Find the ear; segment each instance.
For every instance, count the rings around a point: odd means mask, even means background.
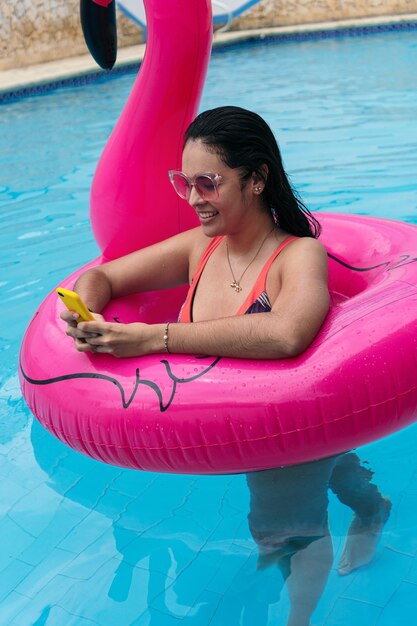
[[[269,170],[268,166],[266,164],[262,164],[258,170],[252,173],[252,186],[255,194],[261,194],[265,187],[268,176]]]

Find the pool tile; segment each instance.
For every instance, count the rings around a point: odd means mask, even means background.
[[[173,563],[175,560],[175,572],[179,571],[188,565],[190,561],[194,558],[195,552],[191,550],[180,541],[172,538],[165,541],[159,537],[150,538],[138,536],[132,541],[126,545],[120,545],[118,536],[116,534],[116,546],[118,553],[115,558],[128,564],[133,567],[137,566],[165,573],[172,572],[173,568]],[[169,573],[171,579],[175,578],[176,573]]]
[[[66,564],[74,559],[74,554],[56,548],[50,552],[45,554],[42,562],[35,566],[33,566],[27,576],[15,587],[15,591],[28,597],[32,598],[58,574],[64,569]]]
[[[369,626],[380,626],[381,607],[378,607],[371,604],[343,598],[336,599],[336,601],[326,620],[322,626],[345,626],[348,624],[359,624]],[[389,626],[400,626],[397,622],[393,621]],[[409,623],[407,626],[411,626]]]
[[[215,574],[217,570],[217,564],[215,558],[211,555],[200,553],[186,568],[177,575],[169,591],[162,595],[157,596],[155,600],[152,601],[151,606],[161,611],[165,611],[168,604],[168,611],[173,613],[177,616],[185,617],[191,608],[195,606],[197,599]]]
[[[337,573],[336,566],[338,560],[336,557],[335,563],[329,577],[324,591],[313,616],[312,623],[316,625],[321,625],[326,623],[326,619],[328,618],[336,599],[349,595],[348,590],[355,578],[355,574],[347,576],[341,576]]]
[[[276,567],[260,571],[256,571],[256,558],[245,561],[234,578],[232,583],[221,596],[220,600],[209,626],[223,626],[227,624],[247,624],[265,626],[270,623],[268,619],[269,612],[279,603],[277,610],[282,620],[287,612],[287,606],[283,606],[281,599],[286,597],[282,576]],[[273,624],[279,626],[274,619]],[[284,624],[283,620],[279,625]]]
[[[2,515],[6,514],[13,506],[16,503],[30,492],[29,487],[23,486],[23,482],[18,482],[7,477],[3,474],[0,481],[0,506]]]
[[[185,622],[180,618],[176,618],[175,616],[160,612],[152,608],[150,608],[128,626],[179,626]],[[195,626],[203,626],[202,624],[198,624]],[[189,623],[187,619],[187,626]]]
[[[148,604],[149,587],[159,591],[164,588],[165,579],[163,575],[138,568],[131,568],[122,572],[121,578],[117,581],[117,570],[118,562],[114,559],[110,559],[87,580],[78,581],[69,588],[58,603],[69,613],[80,614],[101,626],[117,626],[127,624],[131,624],[133,620],[146,611]]]
[[[235,579],[248,559],[248,555],[237,555],[234,557],[229,556],[224,557],[220,562],[214,576],[208,581],[206,586],[207,590],[221,595],[225,593],[233,583]],[[253,563],[254,563],[253,568],[255,572],[256,566],[256,558],[254,558]]]
[[[355,573],[351,584],[344,593],[344,597],[361,602],[365,602],[370,603],[376,606],[383,607],[387,604],[397,586],[409,571],[412,565],[412,559],[408,556],[385,549],[380,552],[368,566],[359,570]]]
[[[230,545],[235,542],[244,541],[254,547],[255,545],[252,538],[250,536],[248,527],[246,521],[242,525],[242,519],[238,517],[227,517],[220,520],[217,525],[210,534],[210,543],[220,542],[225,546]]]
[[[5,515],[0,521],[0,536],[2,544],[2,549],[0,552],[0,572],[9,566],[12,560],[18,556],[27,548],[32,545],[36,538],[23,529],[11,519]]]
[[[10,517],[20,526],[32,534],[37,535],[41,533],[48,525],[51,518],[59,507],[62,500],[62,498],[44,484],[42,484],[22,497],[11,509],[9,513]]]
[[[98,503],[96,506],[96,510],[103,512],[109,517],[117,519],[121,516],[133,499],[132,497],[113,490],[108,488],[100,498]]]
[[[417,585],[403,582],[397,588],[382,612],[377,626],[410,626],[416,622],[417,606]]]
[[[50,551],[56,548],[60,542],[64,540],[69,533],[76,527],[80,520],[79,515],[82,514],[86,517],[88,513],[83,507],[82,511],[74,510],[76,508],[72,506],[69,513],[68,508],[64,502],[42,533],[40,533],[38,537],[34,538],[31,544],[23,550],[20,556],[22,560],[31,564],[36,565],[41,562]],[[70,553],[75,554],[74,550],[65,550]]]
[[[408,572],[404,577],[404,582],[408,582],[417,585],[417,558],[416,556],[413,560],[412,565],[409,571]]]
[[[91,508],[97,507],[100,500],[109,488],[113,477],[112,475],[109,476],[107,471],[100,472],[98,468],[93,468],[95,470],[80,476],[73,486],[65,492],[66,497]]]
[[[16,462],[11,462],[8,460],[4,465],[0,467],[2,479],[0,485],[1,494],[0,497],[0,502],[15,501],[19,500],[22,495],[37,488],[45,482],[45,478],[43,474],[36,465],[30,465],[30,467],[18,465]],[[11,489],[7,495],[8,497],[6,501],[4,497],[4,491],[10,485]]]
[[[186,625],[193,624],[197,626],[209,625],[221,599],[220,595],[204,589],[195,602],[195,607],[192,607],[184,619]]]
[[[76,553],[79,553],[86,549],[90,545],[100,536],[105,533],[112,525],[112,521],[105,517],[97,513],[93,510],[85,518],[75,525],[69,533],[60,541],[58,545],[65,550],[72,551]]]
[[[417,553],[417,495],[407,494],[403,494],[395,510],[395,518],[390,526],[392,532],[388,539],[388,545],[395,550],[408,554],[413,555]]]
[[[46,626],[50,624],[69,624],[69,621],[54,621],[57,610],[61,611],[61,609],[56,609],[57,604],[60,604],[61,599],[68,589],[74,586],[74,580],[58,575],[53,578],[32,598],[26,598],[26,602],[22,604],[20,609],[14,618],[18,626],[26,626],[36,624],[36,620],[41,620],[42,616],[48,615],[51,618],[46,622]]]
[[[22,595],[12,590],[1,602],[1,617],[2,623],[8,626],[11,624],[19,624],[14,619],[31,600],[27,597]]]
[[[179,514],[167,519],[163,519],[157,524],[145,530],[141,535],[145,539],[151,540],[156,537],[166,538],[165,541],[169,542],[169,538],[175,538],[173,541],[174,544],[179,542],[188,546],[191,551],[196,552],[200,551],[210,538],[210,530],[196,525],[195,521],[186,514],[182,515]]]
[[[130,470],[126,470],[121,472],[115,477],[111,487],[111,489],[123,494],[133,499],[138,497],[142,492],[150,487],[157,479],[158,474]]]
[[[15,559],[4,569],[0,573],[0,603],[13,591],[14,591],[19,584],[32,570],[32,566],[17,559]]]
[[[63,564],[61,574],[77,580],[86,580],[91,578],[116,552],[112,530],[110,529],[101,535],[87,547],[81,551],[78,555],[74,556]]]

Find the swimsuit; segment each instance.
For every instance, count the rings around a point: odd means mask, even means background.
[[[272,308],[266,289],[266,281],[269,270],[273,262],[285,247],[298,237],[288,236],[280,245],[269,258],[262,269],[250,293],[235,315],[239,315],[263,312],[270,312]],[[192,322],[192,310],[194,297],[199,280],[208,260],[213,252],[223,240],[225,237],[217,237],[212,239],[203,254],[200,260],[193,278],[185,301],[179,315],[179,322]]]

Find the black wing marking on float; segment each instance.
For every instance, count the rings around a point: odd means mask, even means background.
[[[171,392],[168,401],[164,402],[162,391],[156,382],[146,379],[140,378],[140,369],[136,368],[135,373],[133,390],[129,397],[126,396],[125,390],[121,383],[114,377],[97,373],[91,373],[83,372],[58,376],[46,379],[34,379],[27,375],[23,368],[21,360],[19,364],[22,375],[27,382],[34,385],[47,385],[77,379],[95,379],[104,380],[116,386],[120,392],[123,408],[127,409],[134,399],[140,386],[145,386],[152,389],[156,394],[158,398],[160,412],[164,412],[171,406],[176,394],[178,384],[183,384],[190,383],[202,377],[215,367],[222,357],[216,357],[204,370],[190,377],[184,378],[179,378],[173,373],[169,362],[165,359],[161,361],[165,368],[166,373],[172,382]],[[198,357],[201,358],[214,358],[212,357]]]

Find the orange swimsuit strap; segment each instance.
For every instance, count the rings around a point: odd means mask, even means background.
[[[192,322],[192,305],[195,291],[202,273],[210,256],[223,240],[224,236],[213,238],[210,242],[202,255],[192,279],[190,287],[180,313],[179,318],[179,322]],[[269,270],[273,262],[285,247],[298,237],[290,236],[285,239],[269,258],[262,269],[251,291],[248,296],[235,315],[244,315],[248,309],[266,289],[266,281]]]

